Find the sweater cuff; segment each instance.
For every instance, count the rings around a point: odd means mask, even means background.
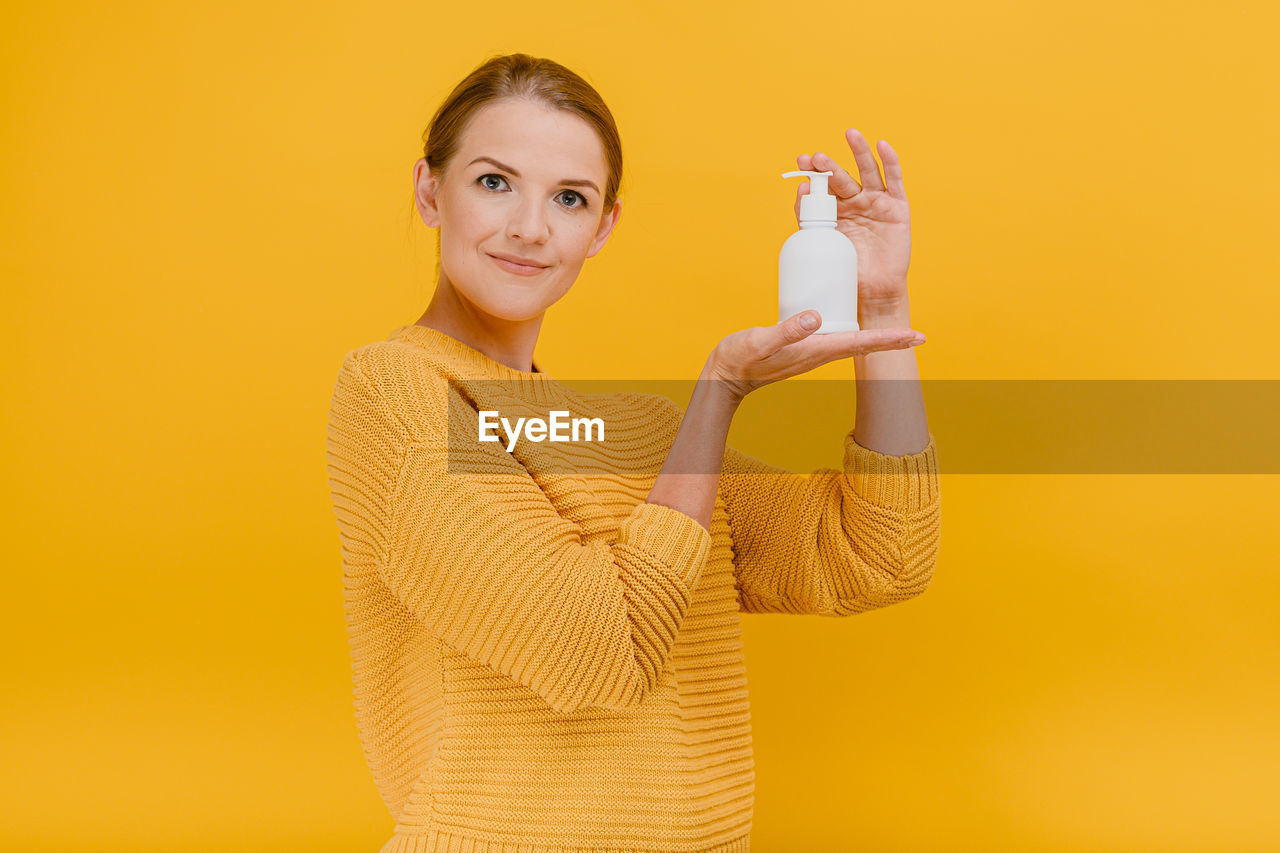
[[[699,522],[684,513],[664,505],[642,502],[619,526],[619,540],[650,554],[674,572],[691,591],[696,586],[711,549],[711,534]]]
[[[855,492],[867,500],[889,511],[901,514],[911,513],[931,505],[939,498],[938,469],[935,440],[930,431],[927,446],[916,453],[904,455],[888,455],[867,448],[855,442],[852,429],[844,438],[844,471],[850,478]]]

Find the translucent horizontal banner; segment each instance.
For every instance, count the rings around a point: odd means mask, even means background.
[[[942,474],[1280,474],[1280,380],[785,380],[757,389],[736,405],[728,438],[729,447],[776,467],[773,473],[803,473],[846,465],[845,440],[851,440],[858,405],[874,407],[877,422],[907,422],[921,406]],[[696,389],[701,399],[715,399],[732,391],[709,380],[518,380],[454,380],[449,390],[447,447],[450,473],[513,473],[515,464],[538,474],[585,474],[650,477],[660,472]],[[893,436],[895,448],[869,448],[901,457],[925,448],[904,446],[903,436]],[[669,470],[689,474],[715,473],[710,466],[686,465]],[[687,431],[694,436],[707,425],[691,421]]]

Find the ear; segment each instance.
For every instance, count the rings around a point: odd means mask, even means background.
[[[621,202],[616,200],[609,214],[602,218],[600,225],[586,257],[590,258],[597,254],[602,248],[619,220],[621,211]]]
[[[438,228],[441,221],[436,201],[439,188],[439,183],[429,168],[425,158],[421,158],[414,164],[413,177],[415,203],[420,216],[428,227]]]

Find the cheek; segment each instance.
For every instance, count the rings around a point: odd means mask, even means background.
[[[591,249],[591,244],[595,237],[597,222],[592,220],[577,225],[568,236],[566,243],[570,257],[583,257]]]
[[[441,232],[441,250],[442,260],[457,265],[476,265],[483,259],[481,246],[493,244],[496,225],[487,221],[476,211],[458,211],[463,215],[451,217]]]
[[[458,215],[450,220],[448,230],[452,234],[454,245],[461,247],[470,247],[474,252],[477,244],[483,242],[494,234],[501,226],[494,219],[494,212],[481,206],[474,206],[470,208],[463,206]]]

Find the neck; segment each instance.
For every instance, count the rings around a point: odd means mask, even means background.
[[[442,279],[438,284],[431,302],[416,324],[433,328],[458,340],[498,362],[519,371],[537,372],[533,359],[533,353],[544,314],[525,321],[510,321],[488,315],[463,299],[452,286]]]

